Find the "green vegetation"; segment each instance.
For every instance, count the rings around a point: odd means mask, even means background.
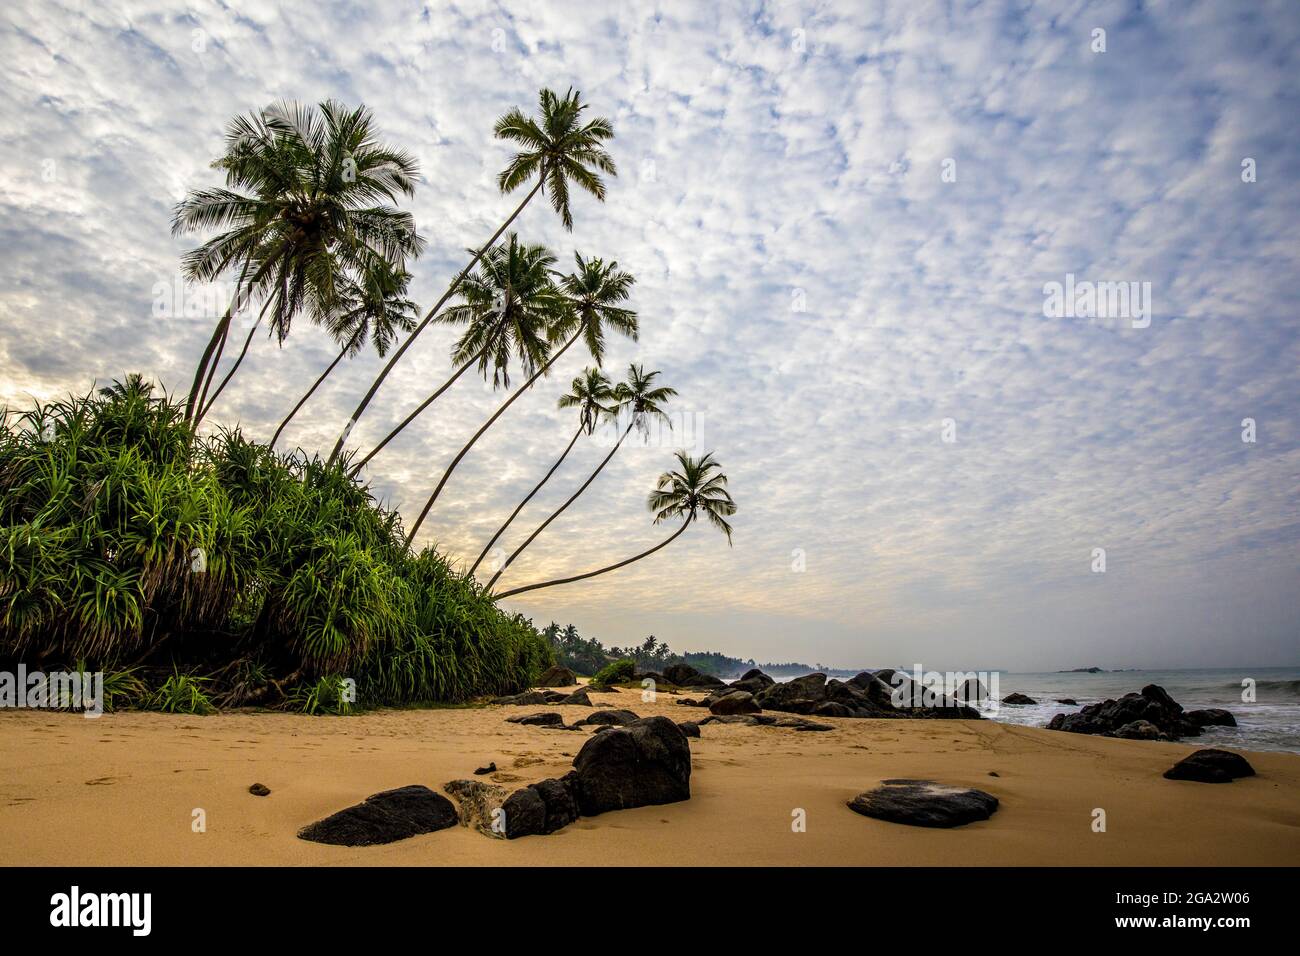
[[[500,611],[473,580],[457,573],[432,549],[414,555],[403,546],[399,516],[383,509],[341,470],[300,455],[282,457],[232,431],[192,441],[182,405],[155,396],[150,385],[135,377],[101,393],[37,407],[20,416],[5,415],[0,435],[0,664],[21,660],[52,668],[104,670],[112,706],[135,705],[182,713],[203,713],[222,705],[260,704],[314,712],[343,711],[339,679],[352,678],[358,706],[466,699],[521,691],[552,658],[548,645],[525,618]]]
[[[608,686],[634,680],[637,670],[636,662],[630,659],[621,659],[608,664],[599,671],[592,679],[591,683],[600,686]]]

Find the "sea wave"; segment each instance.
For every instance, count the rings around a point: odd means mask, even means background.
[[[1254,685],[1257,696],[1267,698],[1291,698],[1300,699],[1300,680],[1289,679],[1271,680],[1257,680]],[[1243,685],[1239,683],[1222,685],[1222,689],[1240,693]]]

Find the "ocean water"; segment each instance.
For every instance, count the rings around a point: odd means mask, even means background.
[[[1216,707],[1231,711],[1238,723],[1237,727],[1207,727],[1200,737],[1185,739],[1189,743],[1257,750],[1300,752],[1300,668],[1236,668],[1232,669],[1165,670],[1140,670],[1096,673],[999,673],[999,691],[1002,698],[1017,691],[1036,699],[1037,705],[1001,705],[994,714],[989,706],[982,707],[987,717],[1005,723],[1042,727],[1056,714],[1076,712],[1084,705],[1138,691],[1147,684],[1158,684],[1187,710]],[[1245,679],[1254,682],[1254,702],[1243,701]],[[1060,697],[1078,700],[1079,708],[1055,703]]]

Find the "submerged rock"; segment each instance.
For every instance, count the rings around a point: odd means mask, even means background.
[[[1037,703],[1036,700],[1022,693],[1012,693],[1002,698],[1000,702],[1003,704],[1016,705],[1032,705]]]
[[[1163,774],[1166,779],[1213,783],[1228,783],[1237,778],[1255,775],[1255,771],[1246,759],[1240,755],[1229,751],[1209,748],[1196,751],[1177,763]]]
[[[866,816],[897,823],[934,828],[949,828],[987,819],[998,809],[998,798],[978,789],[949,786],[926,780],[892,779],[883,781],[881,786],[858,795],[848,802],[848,808]]]
[[[371,795],[363,802],[340,811],[301,829],[297,834],[300,839],[326,844],[346,846],[368,846],[385,844],[458,825],[459,817],[456,808],[447,798],[422,785],[411,785]]]

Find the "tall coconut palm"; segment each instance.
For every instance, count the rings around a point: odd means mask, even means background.
[[[329,332],[336,342],[343,342],[341,350],[279,425],[269,444],[273,448],[284,429],[343,358],[360,353],[369,337],[380,358],[386,354],[399,332],[408,332],[414,327],[418,313],[415,303],[405,297],[411,274],[403,270],[379,269],[368,274],[364,285],[352,283],[340,303],[338,313],[329,320]]]
[[[331,313],[347,273],[358,273],[380,262],[395,266],[418,254],[423,244],[410,215],[382,202],[413,194],[418,166],[408,153],[379,143],[371,111],[364,107],[349,109],[331,100],[315,108],[286,101],[232,120],[227,129],[226,152],[213,166],[225,173],[226,187],[194,191],[176,206],[173,233],[220,228],[221,232],[185,256],[182,269],[192,281],[211,281],[232,268],[238,268],[235,296],[214,330],[198,364],[187,402],[186,419],[196,424],[202,413],[200,394],[212,380],[236,310],[252,298],[273,296],[272,328],[282,343],[296,314],[308,307],[319,318]]]
[[[556,405],[562,409],[575,407],[579,409],[579,425],[570,441],[550,469],[525,497],[496,532],[475,561],[468,574],[472,575],[496,542],[522,510],[560,467],[582,434],[591,435],[601,417],[611,413],[616,394],[609,379],[598,368],[588,367],[582,375],[573,379],[570,392],[560,397]]]
[[[462,301],[445,309],[437,319],[444,324],[463,324],[467,328],[452,348],[451,359],[455,371],[353,467],[354,475],[456,381],[465,371],[476,365],[486,381],[491,369],[493,387],[510,385],[509,368],[513,352],[526,374],[531,374],[551,351],[547,335],[564,304],[551,274],[557,258],[543,245],[520,244],[512,232],[508,242],[487,252],[478,271],[461,281],[459,295]]]
[[[601,117],[582,122],[587,105],[581,102],[581,94],[571,88],[563,97],[544,87],[539,93],[539,120],[529,117],[514,107],[497,121],[493,135],[521,147],[497,178],[499,190],[506,195],[535,179],[533,187],[505,221],[473,257],[386,364],[362,398],[331,453],[330,463],[340,455],[348,434],[363,415],[382,384],[413,341],[424,330],[481,258],[495,243],[539,191],[547,193],[565,228],[571,231],[573,223],[569,203],[571,182],[603,203],[606,191],[601,173],[617,176],[616,166],[602,144],[614,136],[611,121]]]
[[[565,301],[563,310],[556,315],[551,331],[551,342],[565,340],[520,388],[516,390],[476,432],[451,462],[408,533],[408,546],[453,472],[471,448],[514,402],[538,380],[578,339],[583,339],[598,366],[603,360],[605,331],[610,328],[636,341],[639,333],[636,313],[617,304],[629,298],[634,276],[617,268],[617,261],[606,264],[599,258],[585,259],[576,252],[577,272],[563,277],[560,284]]]
[[[651,419],[658,419],[666,423],[670,420],[662,407],[678,393],[671,387],[653,385],[659,374],[658,370],[646,373],[642,365],[631,364],[626,381],[620,383],[614,390],[615,406],[611,411],[611,418],[625,412],[628,423],[614,446],[578,489],[569,498],[532,532],[529,536],[507,559],[488,583],[489,591],[501,575],[536,538],[575,501],[591,484],[613,457],[634,427],[645,431]]]
[[[732,529],[726,518],[735,514],[736,506],[726,487],[727,479],[711,452],[698,459],[689,457],[683,450],[675,454],[679,467],[660,476],[647,501],[649,510],[655,513],[654,525],[677,516],[685,520],[666,540],[645,551],[612,565],[578,575],[538,583],[510,590],[497,596],[501,599],[525,592],[585,579],[619,569],[659,551],[677,538],[701,515],[725,534],[730,545]]]

